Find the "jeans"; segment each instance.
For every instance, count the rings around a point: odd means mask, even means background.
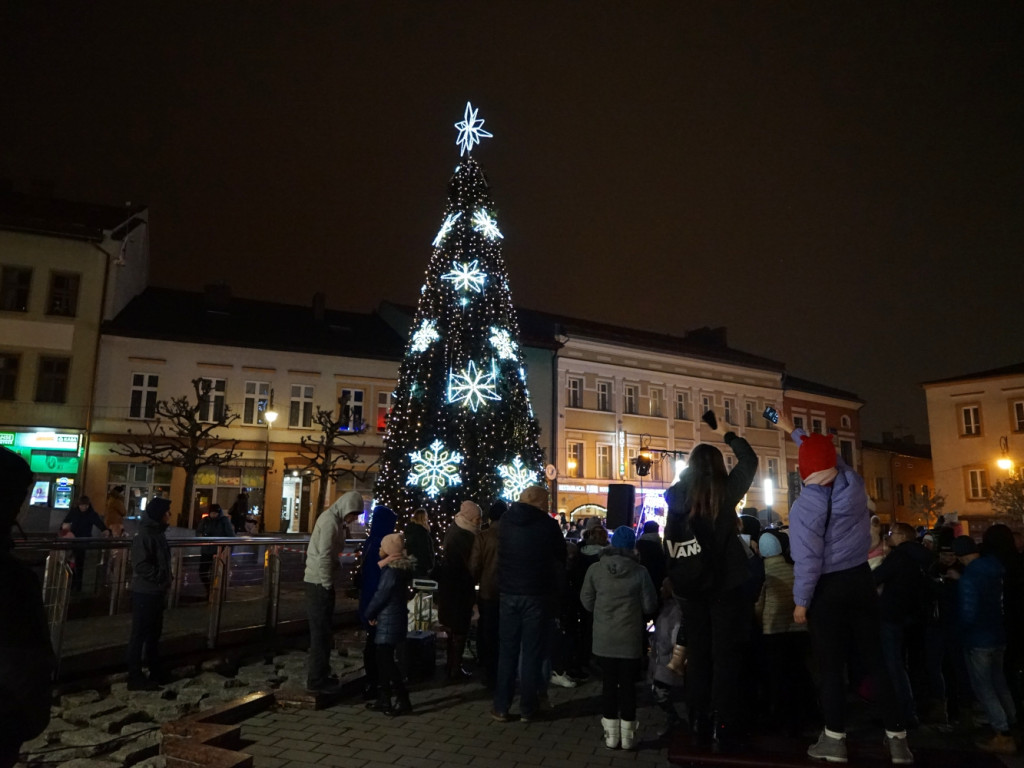
[[[310,638],[307,680],[307,687],[312,689],[325,685],[331,672],[330,659],[333,631],[333,617],[335,606],[335,590],[326,588],[321,585],[305,582],[306,604],[310,634]]]
[[[165,593],[152,594],[135,591],[132,596],[132,619],[131,632],[127,652],[127,665],[130,679],[142,679],[143,655],[151,676],[159,677],[161,673],[159,654],[159,639],[162,632],[163,615],[165,599]]]
[[[883,657],[888,675],[901,710],[904,722],[911,723],[917,718],[913,692],[907,668],[906,653],[907,625],[883,620],[881,624],[881,637]]]
[[[507,714],[514,694],[516,673],[521,656],[522,662],[521,683],[521,715],[529,717],[537,711],[539,700],[539,683],[544,652],[548,617],[548,596],[518,595],[502,595],[500,599],[500,641],[498,671],[493,702],[495,712]]]
[[[964,651],[971,685],[977,698],[984,708],[991,726],[997,731],[1004,732],[1016,721],[1016,712],[1014,703],[1007,684],[1003,668],[1005,647],[987,648],[965,647]]]
[[[630,722],[636,721],[636,684],[640,670],[640,659],[628,659],[597,657],[597,662],[602,671],[602,716],[607,719],[619,719]]]
[[[860,662],[872,679],[882,707],[885,729],[896,732],[905,730],[905,723],[885,667],[882,651],[878,598],[869,566],[865,563],[854,568],[822,575],[817,583],[808,613],[808,623],[814,655],[819,669],[821,699],[826,729],[837,732],[845,732],[846,670],[851,645],[858,651]]]

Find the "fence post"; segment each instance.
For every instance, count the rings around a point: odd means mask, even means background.
[[[171,564],[172,568],[171,581],[171,587],[168,599],[168,607],[171,608],[177,607],[179,602],[181,589],[181,583],[184,578],[184,547],[174,547],[172,551]]]
[[[266,547],[264,571],[264,592],[266,600],[266,615],[265,626],[267,634],[273,634],[276,630],[278,622],[280,597],[280,577],[281,561],[279,544]]]
[[[214,559],[209,606],[209,618],[207,640],[207,647],[212,649],[217,647],[223,607],[227,593],[229,569],[232,553],[232,545],[217,546],[217,554]]]
[[[124,595],[127,566],[130,550],[123,548],[111,549],[111,558],[113,562],[113,572],[111,576],[109,608],[108,615],[112,616],[117,614]]]

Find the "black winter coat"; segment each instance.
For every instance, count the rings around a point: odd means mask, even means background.
[[[541,509],[515,501],[501,519],[498,547],[498,586],[501,594],[520,595],[551,595],[553,590],[561,589],[565,582],[565,565],[567,558],[567,548],[558,522]]]
[[[92,533],[94,526],[104,532],[108,529],[103,520],[94,509],[91,505],[85,512],[81,511],[77,506],[71,509],[64,519],[63,523],[70,524],[70,531],[77,538],[87,538],[92,537]]]
[[[475,581],[470,570],[469,564],[475,537],[472,532],[459,528],[453,521],[446,534],[441,566],[437,573],[438,587],[437,593],[438,615],[439,622],[459,635],[467,634],[470,626],[475,600]]]
[[[932,554],[922,545],[915,541],[905,541],[889,553],[872,573],[876,586],[882,587],[879,599],[879,610],[882,621],[900,624],[927,619],[931,616],[935,597],[931,583],[927,576],[932,564]]]
[[[134,538],[131,545],[132,589],[136,593],[161,594],[167,591],[171,582],[170,549],[164,532],[168,526],[164,523],[155,521],[147,516],[143,520],[143,524],[140,531]]]

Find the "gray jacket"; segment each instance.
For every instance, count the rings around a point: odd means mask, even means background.
[[[644,615],[657,611],[657,594],[648,572],[638,561],[634,551],[608,547],[597,562],[587,570],[581,593],[581,601],[585,609],[593,613],[593,639],[592,652],[599,657],[626,659],[642,658]]]

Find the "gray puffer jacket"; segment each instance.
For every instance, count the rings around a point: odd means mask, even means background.
[[[581,601],[585,609],[593,613],[593,639],[592,652],[599,657],[626,659],[642,658],[644,615],[657,611],[657,594],[648,572],[640,563],[632,550],[608,548],[597,562],[587,570],[581,593]]]

